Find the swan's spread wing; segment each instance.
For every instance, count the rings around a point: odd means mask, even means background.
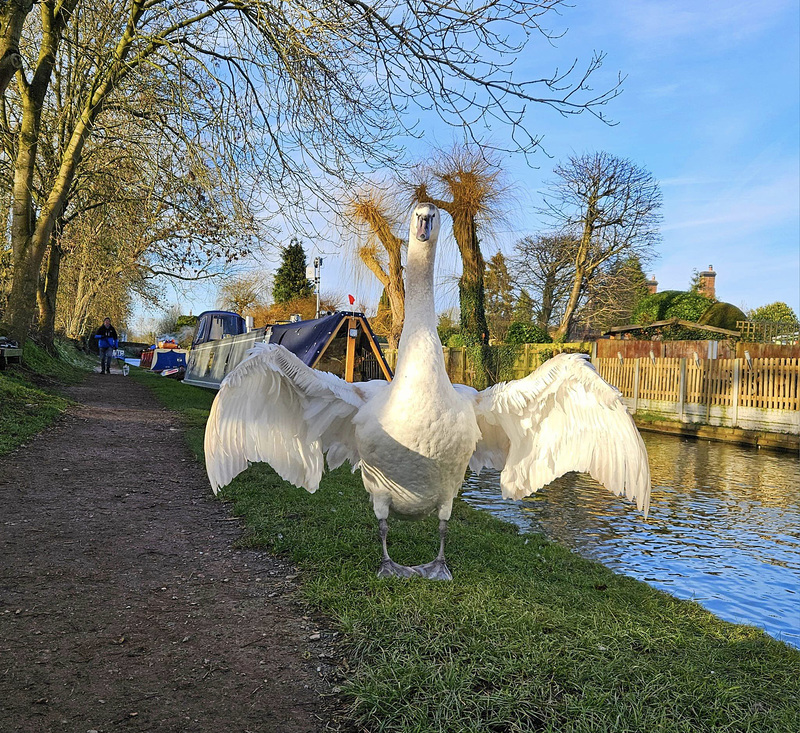
[[[501,486],[504,497],[519,499],[532,493],[569,471],[587,472],[614,493],[635,501],[646,516],[649,505],[650,479],[646,448],[621,399],[620,393],[601,378],[585,356],[580,354],[562,354],[548,361],[526,378],[497,385],[479,393],[472,390],[471,395],[482,437],[470,462],[470,468],[478,472],[484,465],[501,470]],[[469,387],[458,391],[470,397]]]
[[[274,344],[257,344],[248,355],[224,380],[213,404],[205,432],[205,453],[207,472],[214,491],[227,484],[253,462],[267,462],[286,480],[311,492],[318,488],[326,457],[330,468],[336,468],[348,459],[354,467],[359,461],[351,419],[372,394],[387,387],[387,382],[379,381],[351,384],[331,374],[311,369],[285,348]]]

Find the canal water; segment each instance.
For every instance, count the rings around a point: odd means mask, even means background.
[[[642,433],[650,459],[652,482],[651,509],[646,522],[633,504],[614,496],[588,476],[569,474],[522,501],[503,500],[500,494],[498,473],[490,471],[468,478],[461,495],[471,504],[518,525],[524,531],[538,532],[616,571],[645,581],[680,598],[694,600],[724,620],[758,626],[774,637],[800,648],[800,459],[797,454],[772,452],[723,443],[685,439],[653,433]]]

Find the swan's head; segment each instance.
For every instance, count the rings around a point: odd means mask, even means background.
[[[438,237],[440,222],[440,216],[438,208],[434,205],[430,203],[421,203],[416,206],[411,217],[410,233],[411,237],[416,239],[421,242],[425,242],[430,241],[435,243]]]

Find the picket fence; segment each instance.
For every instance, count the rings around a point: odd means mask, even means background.
[[[696,355],[692,358],[641,357],[592,358],[592,362],[602,377],[620,391],[631,413],[644,412],[686,423],[696,423],[761,431],[800,434],[800,358],[744,358],[700,359]],[[522,379],[556,351],[596,352],[591,343],[520,345],[510,374],[504,378]],[[467,349],[444,347],[443,356],[451,381],[473,385],[474,370]],[[386,351],[390,366],[395,367],[396,351]]]
[[[792,358],[739,359],[657,358],[616,359],[594,359],[595,367],[604,379],[619,389],[632,412],[646,411],[673,417],[682,422],[696,422],[755,430],[800,433],[800,359]]]

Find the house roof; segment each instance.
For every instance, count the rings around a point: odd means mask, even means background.
[[[636,324],[625,326],[614,327],[607,330],[603,335],[614,335],[673,325],[678,325],[693,329],[711,332],[733,337],[738,337],[742,334],[738,331],[720,328],[676,318],[666,320],[653,322],[647,325],[640,325]]]

